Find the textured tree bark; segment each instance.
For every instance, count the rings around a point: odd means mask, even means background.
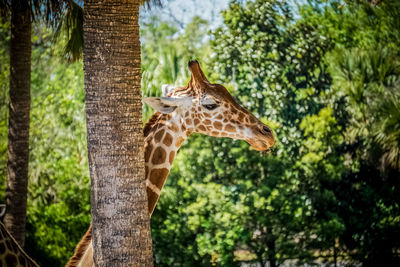
[[[29,134],[30,112],[31,42],[31,22],[30,11],[26,1],[12,1],[11,14],[10,66],[10,90],[9,113],[7,165],[6,208],[4,223],[7,229],[13,236],[19,244],[23,247],[25,238],[26,212],[27,204],[28,165],[29,157]]]
[[[144,168],[144,144],[142,128],[142,107],[140,85],[140,47],[138,17],[139,13],[139,0],[101,1],[87,0],[85,4],[84,15],[84,59],[88,148],[91,183],[91,190],[94,257],[96,266],[152,266],[153,262]]]

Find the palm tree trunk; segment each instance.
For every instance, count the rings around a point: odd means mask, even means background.
[[[142,108],[140,84],[140,47],[138,17],[139,13],[139,1],[135,0],[103,1],[99,3],[94,0],[89,0],[85,2],[84,15],[84,60],[88,148],[91,183],[91,190],[94,257],[96,266],[152,266],[153,262],[144,168],[144,143],[142,129]]]
[[[31,20],[29,7],[25,1],[12,1],[11,18],[10,62],[10,92],[9,113],[7,167],[6,208],[4,223],[6,227],[20,245],[24,246],[27,202],[28,167],[29,155],[29,134],[30,112],[30,82],[31,60]]]

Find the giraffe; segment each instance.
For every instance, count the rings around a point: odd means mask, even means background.
[[[261,122],[247,110],[237,103],[224,86],[210,83],[201,69],[198,61],[189,61],[188,67],[191,72],[191,78],[186,86],[173,89],[167,86],[163,87],[163,97],[145,97],[144,101],[157,111],[144,127],[145,146],[145,170],[149,213],[151,217],[164,185],[176,154],[181,145],[191,134],[195,132],[216,137],[228,137],[247,141],[254,150],[265,151],[274,145],[274,137],[270,128]],[[93,249],[91,239],[91,226],[75,249],[75,252],[66,266],[94,266],[93,259]]]
[[[7,230],[2,222],[0,222],[0,266],[21,267],[38,267],[39,265],[25,253],[23,249]]]

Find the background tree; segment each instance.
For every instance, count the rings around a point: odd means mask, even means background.
[[[313,32],[319,27],[311,21],[299,19],[294,20],[292,11],[287,3],[279,1],[254,1],[244,4],[239,1],[232,1],[229,10],[224,13],[225,28],[218,29],[215,33],[215,38],[212,43],[216,56],[213,61],[214,69],[221,73],[220,79],[234,84],[237,97],[264,120],[271,122],[281,143],[276,146],[276,154],[261,158],[253,151],[246,149],[230,150],[235,144],[226,145],[222,155],[232,159],[237,155],[242,162],[237,170],[238,162],[222,161],[220,176],[230,179],[237,177],[235,190],[248,210],[248,214],[242,216],[245,228],[242,237],[236,241],[236,246],[252,251],[262,266],[268,262],[274,267],[289,259],[295,258],[301,261],[311,261],[313,256],[309,251],[315,229],[311,200],[301,186],[302,170],[296,167],[300,150],[303,145],[302,134],[299,123],[308,114],[312,114],[319,109],[318,95],[326,89],[330,78],[326,73],[326,66],[321,60],[324,52],[330,48],[330,42]],[[317,246],[322,250],[332,247],[329,243],[321,243]],[[246,177],[246,182],[242,181],[239,177]]]
[[[340,137],[321,142],[321,147],[313,145],[312,150],[325,158],[330,164],[320,165],[321,159],[309,162],[308,166],[319,169],[320,176],[327,177],[318,179],[321,187],[331,195],[329,202],[316,206],[318,216],[323,218],[330,214],[336,213],[344,227],[339,239],[341,250],[346,250],[353,260],[362,262],[365,266],[372,266],[384,263],[388,266],[395,266],[399,264],[399,254],[394,252],[400,245],[397,241],[399,232],[394,222],[398,220],[399,201],[397,197],[399,188],[398,144],[400,116],[396,107],[399,102],[398,88],[399,80],[399,30],[399,1],[387,1],[375,6],[356,1],[348,4],[339,17],[335,14],[336,5],[326,8],[324,16],[317,16],[321,24],[320,33],[326,36],[338,29],[334,35],[335,49],[326,56],[332,80],[330,93],[323,97],[327,107],[333,109],[330,118],[331,124],[329,128],[312,128],[311,116],[304,125],[306,132],[310,128],[310,143],[316,144],[315,139],[324,135],[328,137],[330,132],[340,131]],[[331,180],[333,170],[341,176]],[[304,151],[310,152],[311,147]],[[396,29],[388,31],[381,29]]]
[[[33,66],[31,74],[31,100],[30,153],[27,219],[25,249],[29,255],[33,256],[41,266],[64,266],[79,239],[90,223],[89,174],[87,158],[83,80],[83,66],[81,61],[70,63],[66,62],[64,53],[67,39],[59,38],[54,43],[54,32],[40,23],[34,23],[32,30],[32,62]],[[9,22],[0,26],[2,34],[1,45],[1,82],[0,130],[1,136],[0,147],[1,155],[0,159],[1,167],[6,165],[7,132],[8,74],[9,59],[8,55]],[[0,200],[4,203],[5,179],[5,168],[0,168]]]
[[[30,84],[31,38],[31,14],[30,5],[25,1],[12,1],[11,8],[11,30],[10,53],[10,86],[9,119],[8,144],[7,179],[6,202],[6,212],[4,220],[5,226],[14,237],[19,244],[24,245],[25,235],[28,172],[29,152]]]
[[[43,16],[49,24],[54,26],[61,25],[62,17],[65,10],[73,4],[73,1],[12,1],[4,0],[0,2],[0,11],[3,18],[10,14],[11,19],[10,28],[11,32],[10,45],[10,87],[8,143],[7,154],[7,176],[6,201],[6,212],[4,220],[5,225],[18,242],[23,246],[24,245],[27,202],[28,169],[29,157],[29,137],[30,115],[30,107],[31,95],[30,90],[31,74],[31,54],[32,48],[31,35],[32,21],[39,19]]]

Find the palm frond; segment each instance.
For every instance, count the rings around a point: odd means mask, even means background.
[[[67,39],[66,45],[64,51],[66,56],[69,61],[75,61],[79,60],[82,56],[83,48],[84,44],[83,33],[83,20],[84,16],[83,12],[83,8],[73,0],[68,0],[67,3],[66,9],[62,18],[58,22],[55,33],[57,38],[63,33]]]
[[[58,22],[56,33],[57,36],[60,36],[61,32],[65,31],[67,42],[65,48],[65,52],[67,59],[71,61],[75,61],[79,60],[82,56],[83,49],[84,45],[83,32],[83,7],[74,1],[72,0],[65,0],[65,11],[63,16]],[[141,0],[141,5],[147,5],[148,9],[153,5],[157,5],[161,6],[161,0]]]
[[[3,18],[10,14],[12,8],[19,7],[24,9],[27,8],[30,12],[32,20],[43,20],[53,26],[59,21],[62,16],[65,9],[68,1],[64,0],[34,0],[20,1],[4,0],[0,0],[0,12]]]
[[[140,0],[140,4],[142,5],[146,5],[146,7],[150,9],[151,7],[151,5],[158,6],[162,6],[161,1],[162,0]]]

